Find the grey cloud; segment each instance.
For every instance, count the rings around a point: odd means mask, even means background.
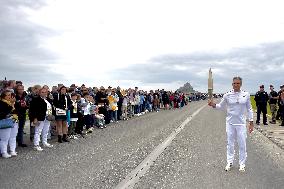
[[[45,37],[51,36],[56,34],[55,32],[31,22],[27,19],[27,15],[22,11],[21,7],[27,7],[33,9],[38,9],[45,5],[45,0],[11,0],[9,1],[1,1],[0,6],[0,71],[0,80],[7,76],[7,79],[11,79],[22,80],[28,83],[45,83],[49,81],[49,78],[53,78],[53,80],[64,80],[61,76],[52,72],[49,70],[57,58],[56,54],[40,47],[40,40]]]
[[[253,47],[240,48],[236,48],[229,51],[221,53],[211,52],[199,52],[188,54],[177,54],[163,55],[153,58],[144,64],[133,65],[127,68],[117,70],[113,77],[116,79],[135,80],[148,84],[161,83],[167,84],[168,83],[181,81],[184,82],[191,81],[192,85],[203,91],[207,89],[207,75],[209,67],[213,68],[215,86],[217,86],[220,92],[225,92],[230,86],[232,77],[238,75],[244,78],[244,85],[248,90],[253,91],[257,90],[259,84],[264,84],[267,86],[270,84],[274,84],[275,86],[279,86],[284,83],[283,79],[284,67],[284,42],[282,42],[261,44]]]
[[[40,8],[46,4],[46,1],[44,0],[35,0],[37,1],[33,0],[4,0],[6,1],[1,1],[0,5],[1,5],[2,8],[6,10],[6,8],[15,8],[20,7],[24,6],[22,7],[27,7],[31,8],[36,9]]]

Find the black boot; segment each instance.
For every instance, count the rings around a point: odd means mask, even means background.
[[[62,138],[62,136],[60,135],[58,135],[58,141],[59,143],[63,143]]]
[[[66,134],[63,134],[63,140],[62,138],[63,142],[70,142],[69,139],[68,139]]]
[[[18,143],[18,146],[21,147],[27,147],[27,145],[23,143]]]

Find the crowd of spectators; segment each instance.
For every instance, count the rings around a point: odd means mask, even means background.
[[[178,91],[152,90],[149,91],[139,90],[138,87],[126,89],[116,88],[109,86],[107,89],[102,86],[99,88],[95,87],[91,88],[84,85],[78,86],[74,84],[68,87],[61,84],[54,86],[50,89],[48,85],[35,85],[26,90],[22,82],[12,80],[2,82],[1,90],[0,109],[0,149],[2,158],[9,158],[13,156],[17,156],[16,146],[23,147],[28,147],[24,140],[24,128],[27,122],[29,122],[30,130],[30,140],[33,144],[33,148],[38,151],[42,151],[45,148],[51,148],[54,146],[47,140],[54,136],[59,143],[70,142],[70,139],[76,139],[79,137],[85,137],[85,135],[93,132],[95,128],[102,129],[106,128],[109,124],[115,124],[120,121],[126,121],[135,116],[140,116],[149,112],[159,112],[161,109],[166,110],[181,108],[188,104],[189,101],[202,99],[204,95],[194,95],[190,98]],[[9,120],[13,120],[13,124],[8,124]]]

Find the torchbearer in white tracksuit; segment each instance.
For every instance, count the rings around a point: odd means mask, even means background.
[[[227,164],[225,168],[226,172],[230,170],[233,164],[234,156],[234,146],[235,140],[236,138],[238,143],[239,149],[239,164],[240,166],[239,171],[244,172],[245,170],[245,165],[247,156],[246,145],[247,132],[246,121],[246,117],[248,117],[249,123],[249,132],[251,133],[253,130],[253,112],[250,100],[250,94],[240,89],[242,85],[242,78],[238,77],[234,77],[232,85],[234,89],[224,94],[223,98],[219,104],[214,103],[212,99],[208,101],[208,105],[214,107],[212,108],[227,110],[226,122],[227,144]]]

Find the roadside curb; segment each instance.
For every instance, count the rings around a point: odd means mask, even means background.
[[[271,141],[282,149],[284,150],[284,127],[279,126],[280,124],[278,121],[276,124],[272,124],[268,123],[268,125],[262,125],[264,124],[257,125],[254,123],[255,124],[254,128],[260,133],[264,135],[266,137]],[[254,112],[254,120],[256,120],[256,112]],[[272,117],[269,115],[267,115],[267,117]]]

